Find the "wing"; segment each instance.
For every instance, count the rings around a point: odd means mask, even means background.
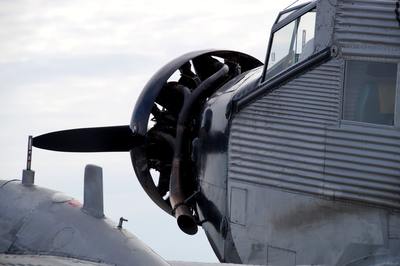
[[[258,265],[240,264],[222,263],[211,263],[193,262],[175,261],[168,261],[168,263],[172,266],[240,266],[256,266]]]
[[[47,266],[110,266],[110,264],[98,263],[71,258],[65,257],[52,256],[38,255],[18,255],[4,254],[0,254],[0,265],[7,265],[30,266],[34,265]]]

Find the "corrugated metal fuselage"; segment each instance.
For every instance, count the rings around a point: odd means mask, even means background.
[[[332,50],[331,58],[322,64],[306,69],[299,75],[286,81],[283,85],[268,90],[235,113],[228,113],[234,95],[244,97],[249,91],[260,90],[268,86],[268,81],[260,83],[261,69],[257,69],[227,84],[209,100],[203,111],[203,123],[200,136],[201,155],[199,180],[203,196],[198,205],[206,221],[203,226],[216,252],[222,261],[280,265],[313,264],[341,265],[362,260],[365,266],[384,261],[399,261],[400,247],[400,104],[399,67],[397,67],[397,100],[393,126],[343,120],[343,105],[346,64],[351,60],[400,64],[400,27],[396,17],[396,1],[379,1],[367,0],[357,1],[339,0],[335,1],[320,1],[316,3],[315,52],[328,48]],[[214,202],[214,211],[208,211],[205,206],[210,202]]]

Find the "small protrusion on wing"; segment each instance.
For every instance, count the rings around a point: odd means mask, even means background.
[[[98,166],[89,164],[85,166],[84,181],[84,203],[82,209],[84,212],[96,218],[104,218],[103,195],[103,181],[102,168]]]

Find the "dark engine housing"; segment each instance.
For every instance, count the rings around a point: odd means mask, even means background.
[[[197,226],[204,222],[199,215],[196,203],[201,196],[201,189],[199,181],[199,164],[198,155],[200,147],[198,140],[202,131],[200,113],[206,100],[225,84],[242,75],[246,72],[262,65],[260,61],[248,55],[232,51],[211,50],[188,53],[174,60],[159,70],[146,85],[136,104],[130,125],[134,134],[146,136],[146,143],[131,150],[131,157],[135,172],[143,188],[155,203],[165,211],[176,217],[179,227],[188,234],[196,234]],[[156,171],[151,173],[151,169]]]

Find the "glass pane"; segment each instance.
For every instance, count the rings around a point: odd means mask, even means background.
[[[316,15],[315,10],[312,11],[305,14],[300,18],[299,25],[297,30],[296,39],[296,62],[301,61],[313,54],[314,50],[314,43],[315,25]]]
[[[315,18],[316,20],[315,10],[313,10],[298,18],[274,33],[272,45],[269,56],[266,75],[266,79],[271,77],[284,70],[290,66],[309,57],[314,51]]]
[[[270,77],[278,73],[283,70],[289,66],[293,63],[294,56],[292,40],[296,21],[295,20],[278,31],[274,33],[272,45],[268,61],[267,72],[267,77]]]
[[[389,125],[394,125],[394,112],[396,88],[397,65],[392,63],[367,62],[361,61],[348,61],[346,69],[345,92],[345,101],[343,119],[348,120],[357,121],[369,123]]]

